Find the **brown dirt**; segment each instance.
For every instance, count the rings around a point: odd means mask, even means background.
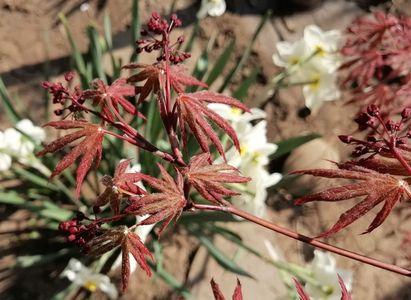
[[[69,46],[61,26],[57,21],[57,12],[62,11],[68,14],[73,33],[82,50],[87,49],[84,27],[91,21],[101,29],[103,15],[106,10],[110,13],[116,42],[123,48],[128,42],[130,18],[130,1],[123,0],[91,2],[91,9],[85,14],[76,9],[82,1],[0,0],[0,37],[3,44],[0,48],[0,71],[13,96],[19,94],[25,108],[27,102],[31,112],[42,104],[42,91],[38,87],[43,78],[42,66],[46,58],[52,60],[52,75],[60,74],[68,65]],[[269,138],[272,142],[307,132],[318,132],[340,157],[345,157],[348,150],[337,141],[336,134],[352,133],[355,129],[350,119],[357,108],[344,105],[342,101],[325,104],[316,115],[303,118],[297,116],[303,102],[301,93],[297,88],[281,92],[275,100],[267,103],[264,107],[268,115]],[[324,29],[343,28],[356,16],[362,13],[354,4],[340,0],[328,2],[309,12],[295,14],[284,18],[274,17],[263,29],[244,71],[235,78],[234,87],[253,69],[255,64],[262,64],[262,73],[260,83],[250,89],[247,102],[252,106],[263,85],[276,71],[271,59],[275,44],[280,38],[295,39],[301,36],[302,29],[306,24],[316,23]],[[328,241],[333,244],[389,262],[405,266],[408,262],[400,249],[401,231],[410,227],[409,210],[398,207],[388,219],[385,224],[370,235],[357,235],[366,227],[372,216],[365,218]],[[338,266],[354,270],[354,299],[411,299],[410,279],[342,258],[338,258]],[[329,227],[349,205],[345,203],[336,205],[324,204],[307,205],[302,209],[296,209],[284,198],[272,195],[269,200],[275,208],[267,215],[275,222],[313,236]],[[194,56],[200,52],[214,32],[220,32],[210,61],[217,56],[232,36],[236,38],[236,57],[239,58],[259,21],[259,16],[227,13],[223,17],[215,19],[208,18],[202,21],[201,39],[194,50]],[[191,259],[196,247],[194,240],[181,233],[164,239],[165,259],[165,268],[182,281],[187,280]],[[139,271],[133,275],[131,287],[124,299],[173,299],[177,296],[159,279],[150,280]],[[291,262],[304,264],[311,250],[301,244],[287,238],[276,236],[277,245]],[[166,12],[169,4],[159,0],[151,1],[141,1],[142,20],[146,20],[150,11]],[[26,288],[27,293],[47,288],[49,277],[40,269],[37,281],[32,277]],[[191,1],[179,1],[176,7],[189,21],[194,12]],[[13,226],[9,223],[15,216],[2,211],[0,215],[3,221],[0,225],[1,232],[10,231]],[[312,167],[318,162],[310,155],[318,150],[314,146],[301,155],[305,161],[312,161]],[[2,255],[0,263],[3,267],[14,259],[12,253]],[[40,293],[27,294],[27,298],[18,298],[8,295],[7,299],[43,299]],[[0,107],[0,124],[8,123]],[[223,291],[232,291],[232,286],[222,285]],[[97,9],[97,3],[106,3],[102,10]],[[17,216],[24,220],[27,216],[18,211]],[[270,233],[260,229],[262,235],[273,237]],[[36,121],[43,121],[39,112],[35,116]],[[208,277],[201,284],[208,287]],[[183,32],[190,32],[192,26],[188,26]],[[101,295],[96,294],[94,299],[101,299]],[[0,244],[0,248],[4,249],[6,245]],[[235,276],[230,274],[234,281]]]

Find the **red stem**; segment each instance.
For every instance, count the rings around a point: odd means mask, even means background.
[[[396,138],[394,137],[392,137],[390,143],[390,148],[395,157],[401,164],[407,172],[411,175],[411,167],[401,154],[396,147]]]
[[[240,217],[266,228],[273,231],[310,245],[357,261],[383,269],[389,271],[409,277],[411,277],[411,270],[410,270],[374,259],[357,253],[353,252],[328,244],[307,236],[298,233],[294,231],[280,226],[255,216],[232,206],[221,206],[197,204],[193,203],[193,208],[200,210],[208,210],[226,212]]]

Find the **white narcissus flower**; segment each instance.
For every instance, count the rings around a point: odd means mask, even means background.
[[[313,111],[317,110],[321,105],[323,101],[329,101],[336,100],[339,96],[339,92],[336,80],[336,71],[342,62],[338,51],[341,40],[341,34],[339,30],[323,31],[317,25],[307,25],[304,30],[304,38],[292,43],[283,41],[276,44],[277,53],[273,55],[274,63],[278,66],[288,69],[289,73],[288,75],[289,85],[298,84],[303,86],[303,92],[305,100],[305,105]]]
[[[305,61],[310,54],[309,48],[304,40],[299,40],[295,42],[280,41],[276,45],[277,52],[273,56],[273,60],[274,64],[280,67],[288,68],[291,66],[299,64]]]
[[[341,32],[338,30],[332,30],[324,32],[321,28],[316,25],[309,25],[304,28],[304,40],[306,44],[311,50],[312,52],[316,51],[320,51],[320,54],[326,53],[329,54],[335,53],[339,48],[342,38]]]
[[[253,180],[246,184],[245,191],[241,193],[241,195],[231,197],[231,201],[235,206],[240,208],[250,213],[260,217],[264,216],[266,206],[265,201],[267,197],[267,188],[277,183],[281,180],[282,176],[280,173],[269,174],[264,168],[260,167],[254,167],[251,173],[240,169],[243,175],[251,177]]]
[[[277,150],[278,146],[272,143],[268,143],[266,134],[267,130],[266,126],[267,124],[265,120],[260,121],[253,127],[249,121],[265,118],[265,112],[259,109],[251,109],[252,113],[243,113],[226,105],[214,104],[208,107],[230,122],[237,134],[240,145],[240,154],[235,147],[230,148],[226,153],[227,163],[238,168],[244,176],[252,177],[252,180],[245,185],[245,191],[240,195],[231,197],[231,200],[234,205],[255,215],[259,216],[263,216],[265,209],[265,202],[267,195],[267,188],[279,182],[282,176],[278,173],[270,174],[266,171],[265,167],[269,161],[269,156]],[[222,163],[222,158],[216,160],[216,163]]]
[[[224,104],[216,103],[208,104],[208,108],[212,110],[217,113],[226,120],[230,122],[234,127],[239,123],[247,123],[254,120],[262,119],[266,118],[266,113],[262,110],[258,108],[251,108],[249,113],[247,112],[243,113],[240,109]]]
[[[25,119],[18,122],[15,127],[19,130],[17,130],[14,128],[9,128],[4,131],[4,133],[8,149],[14,154],[20,158],[24,159],[26,157],[32,155],[35,147],[35,143],[38,144],[45,140],[45,132],[41,127],[35,126],[29,119]],[[23,132],[24,134],[20,133]],[[27,136],[23,135],[26,134]]]
[[[306,75],[308,83],[303,86],[303,92],[305,100],[305,105],[313,111],[317,111],[324,101],[331,101],[335,100],[339,98],[340,94],[336,81],[337,73],[332,73],[330,74],[322,72],[320,70],[312,68],[312,69],[306,71]]]
[[[67,266],[63,271],[60,276],[68,278],[72,282],[77,286],[85,288],[91,292],[94,292],[98,289],[108,295],[110,299],[118,299],[118,292],[116,288],[108,276],[95,272],[85,266],[78,260],[74,258],[71,258]]]
[[[235,148],[231,148],[226,154],[230,164],[241,169],[242,170],[248,168],[250,164],[256,166],[266,166],[269,161],[268,157],[277,150],[278,146],[272,143],[268,143],[266,134],[267,130],[266,126],[267,122],[263,120],[253,126],[249,123],[242,123],[236,128],[238,137],[240,144],[240,154]],[[244,174],[248,177],[250,175]]]
[[[6,138],[3,132],[0,131],[0,171],[4,171],[8,170],[11,166],[12,159],[11,158],[7,153],[3,153],[2,151],[7,151],[7,147]]]
[[[321,284],[322,289],[309,283],[305,285],[306,292],[311,296],[313,300],[339,300],[341,296],[341,290],[338,279],[338,275],[340,275],[344,282],[346,286],[348,291],[350,291],[352,287],[352,272],[345,270],[339,269],[336,267],[336,263],[335,258],[328,253],[318,250],[314,250],[314,258],[310,265],[310,267],[313,276],[316,281]]]
[[[224,14],[226,10],[226,4],[224,0],[202,0],[200,9],[197,13],[197,19],[201,19],[207,16],[208,15],[214,17],[220,16]]]

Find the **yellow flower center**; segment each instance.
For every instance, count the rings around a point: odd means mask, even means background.
[[[258,164],[262,155],[260,154],[262,153],[260,153],[256,151],[256,152],[253,153],[251,161],[256,164]]]
[[[242,113],[241,109],[234,107],[232,107],[230,111],[231,114],[237,116],[242,114]]]
[[[95,292],[97,289],[97,284],[95,282],[91,281],[86,281],[83,286],[83,287],[91,292]]]
[[[248,146],[244,144],[245,145],[241,145],[240,148],[240,156],[244,156],[248,151]]]
[[[299,57],[294,57],[290,59],[290,63],[291,65],[295,65],[299,64],[301,60],[300,59]]]
[[[320,85],[320,77],[318,74],[314,76],[311,79],[311,81],[309,85],[311,89],[315,91],[319,89]]]
[[[322,46],[318,45],[315,46],[317,47],[315,47],[317,55],[321,56],[321,57],[325,56],[326,52]]]

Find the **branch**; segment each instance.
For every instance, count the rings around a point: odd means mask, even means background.
[[[290,229],[285,228],[265,220],[241,210],[233,206],[221,206],[198,204],[193,203],[193,209],[204,210],[219,211],[232,214],[238,216],[270,230],[321,249],[370,265],[405,276],[411,277],[411,270],[387,263],[353,252],[328,244],[307,236],[298,233]]]

